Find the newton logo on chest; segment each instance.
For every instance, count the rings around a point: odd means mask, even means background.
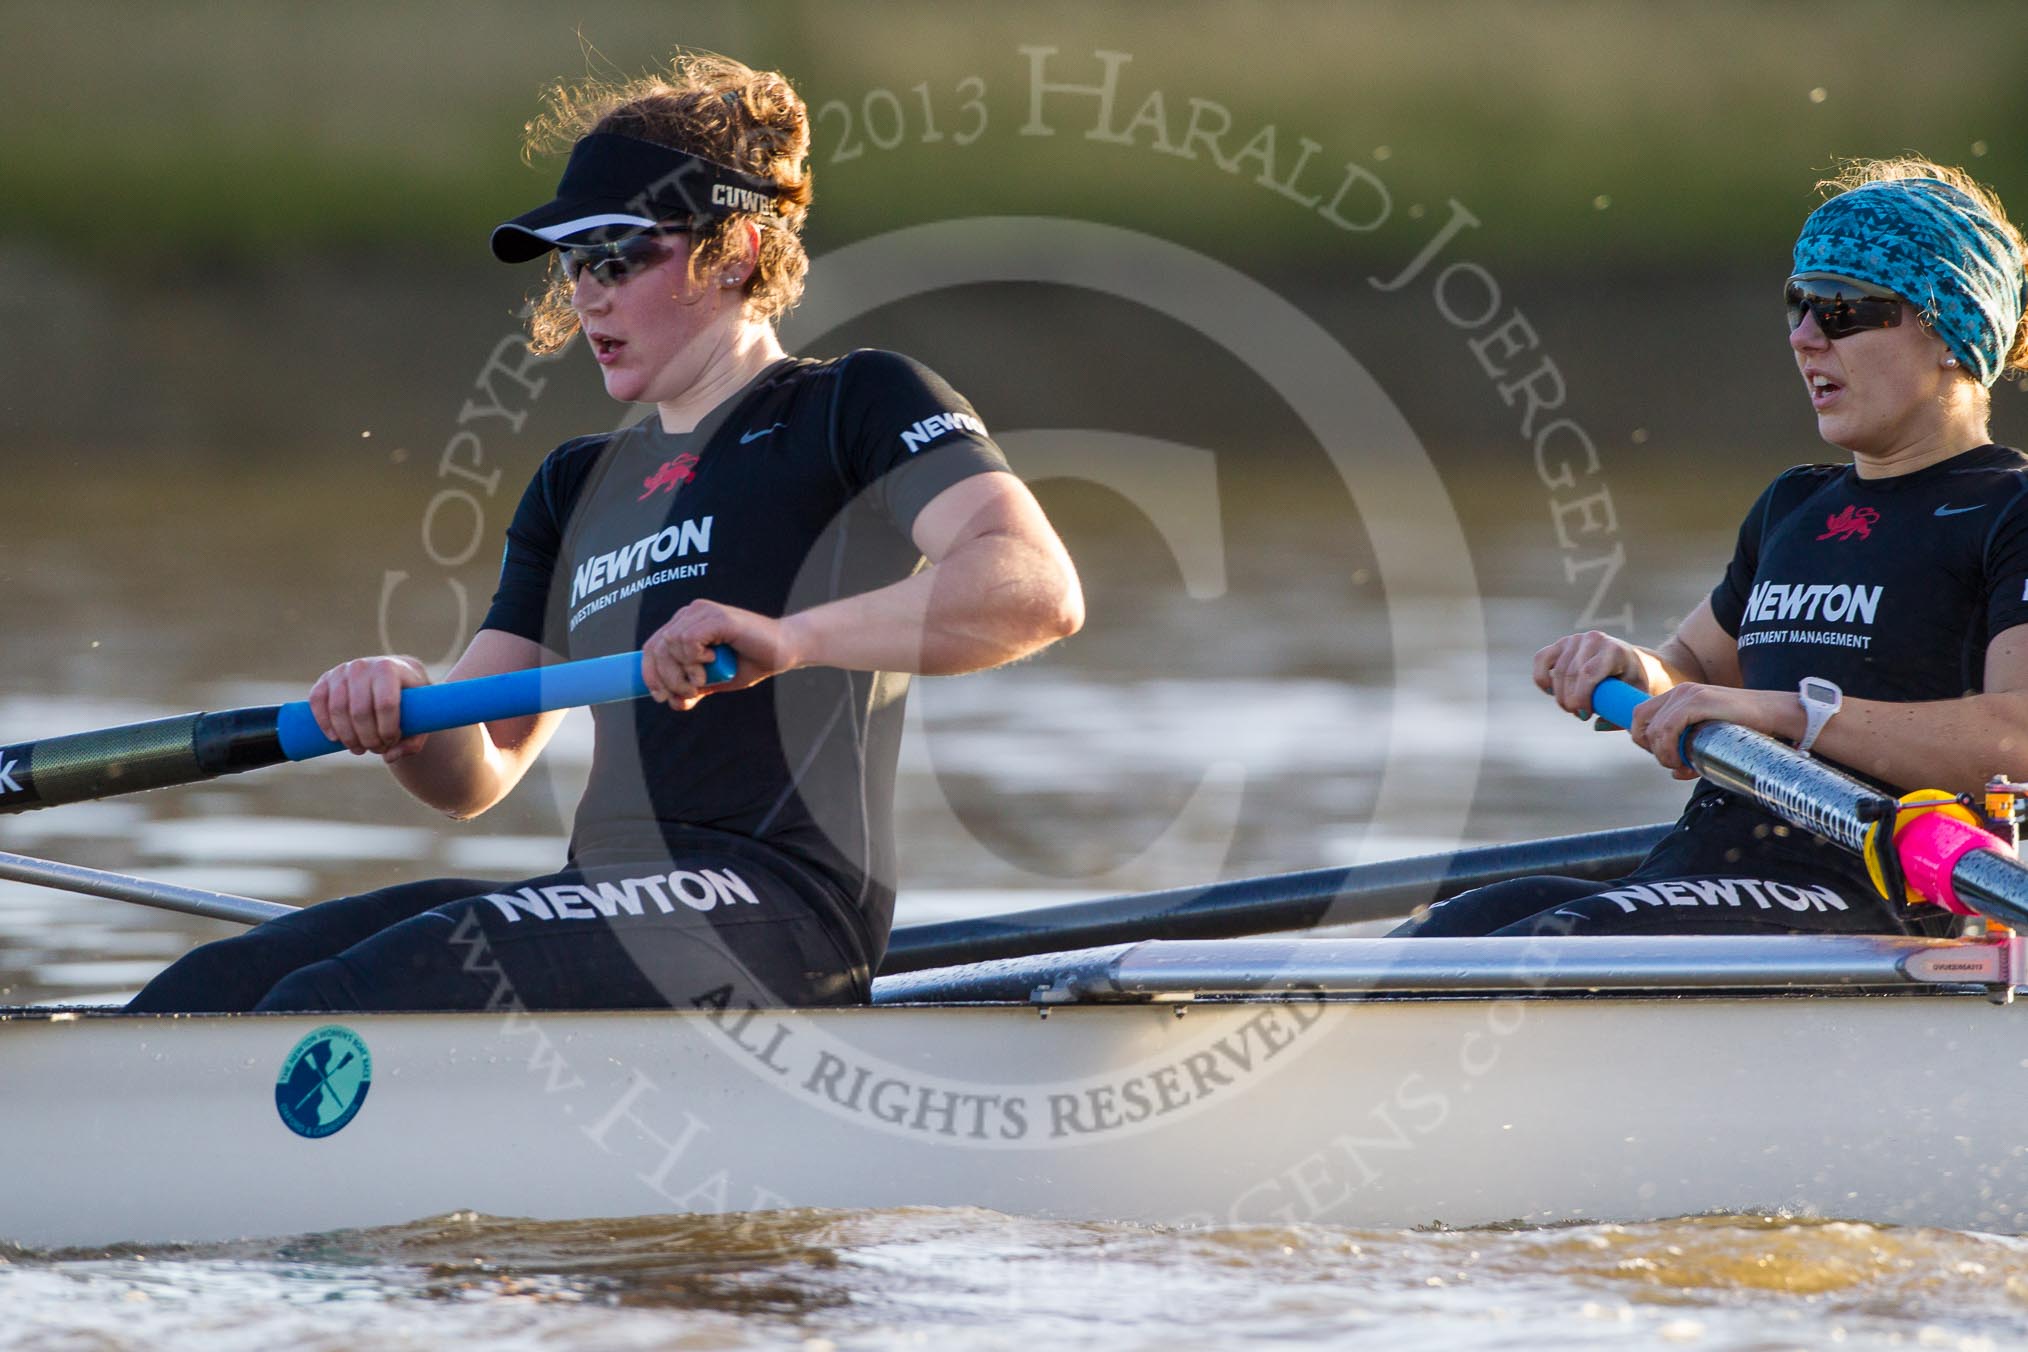
[[[574,570],[571,602],[574,606],[585,597],[606,587],[621,582],[648,565],[710,552],[714,517],[709,515],[672,525],[614,550],[585,558]]]

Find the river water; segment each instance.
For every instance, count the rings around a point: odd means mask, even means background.
[[[1391,1348],[1642,1347],[1736,1348],[1895,1347],[1985,1349],[2018,1345],[2028,1285],[2028,1248],[2013,1238],[1737,1217],[1531,1231],[1371,1232],[1315,1227],[1177,1231],[1036,1221],[961,1209],[537,1224],[457,1214],[386,1229],[199,1249],[16,1256],[0,1277],[11,1316],[5,1345],[40,1348],[210,1347],[795,1348],[921,1347],[1162,1349],[1311,1344]]]
[[[1713,1217],[1544,1229],[1373,1233],[1318,1226],[1184,1230],[1038,1221],[958,1209],[539,1223],[456,1214],[370,1231],[203,1246],[49,1253],[0,1247],[0,1347],[806,1347],[925,1346],[1163,1348],[1317,1342],[1369,1346],[2001,1347],[2028,1340],[2028,1250],[2018,1238],[1763,1217]],[[1083,571],[1092,609],[1087,632],[1042,658],[998,673],[918,684],[900,790],[904,924],[1087,896],[1668,818],[1684,791],[1625,745],[1556,713],[1526,683],[1528,654],[1575,623],[1593,597],[1551,515],[1553,501],[1522,453],[1439,465],[1457,525],[1427,532],[1431,550],[1466,544],[1466,558],[1421,559],[1370,521],[1422,490],[1396,481],[1351,486],[1326,464],[1220,474],[1215,521],[1192,514],[1164,535],[1161,507],[1118,487],[1043,486]],[[0,628],[7,635],[0,742],[179,712],[292,699],[331,661],[377,648],[376,605],[390,559],[409,560],[433,489],[394,448],[335,469],[44,471],[14,481]],[[572,722],[516,799],[473,824],[444,823],[402,798],[373,763],[342,757],[133,798],[0,819],[0,847],[293,903],[430,872],[541,872],[559,858],[561,824],[589,752],[586,726]],[[187,947],[231,927],[7,883],[0,886],[0,998],[9,1003],[117,999]],[[1642,638],[1657,639],[1717,575],[1737,514],[1773,466],[1706,466],[1696,505],[1673,477],[1637,462],[1617,479],[1620,539],[1638,542],[1612,594]]]

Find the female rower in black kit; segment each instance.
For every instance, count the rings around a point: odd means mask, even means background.
[[[597,708],[595,759],[563,870],[534,880],[437,879],[324,903],[186,955],[139,995],[133,1011],[482,1008],[509,998],[528,1008],[655,1007],[699,1002],[836,1003],[864,1000],[887,937],[893,902],[892,796],[907,674],[988,668],[1031,652],[1080,627],[1082,595],[1065,549],[968,404],[932,372],[902,356],[868,349],[829,362],[787,358],[773,323],[799,296],[808,262],[798,235],[810,202],[808,110],[784,78],[722,57],[682,57],[663,78],[556,90],[533,140],[574,144],[555,199],[494,231],[493,253],[511,263],[556,255],[561,265],[532,325],[537,349],[553,349],[581,331],[612,398],[656,408],[625,431],[567,442],[544,461],[514,515],[493,608],[450,677],[464,678],[640,648],[653,701]],[[460,819],[485,811],[514,787],[561,721],[556,713],[400,740],[399,692],[428,680],[413,658],[382,656],[347,662],[322,676],[309,697],[320,728],[356,752],[379,752],[411,795]],[[715,644],[736,650],[738,677],[707,688],[704,667]]]
[[[1588,718],[1594,686],[1614,675],[1658,695],[1640,705],[1631,736],[1679,778],[1695,778],[1678,757],[1679,735],[1698,721],[1723,720],[1784,738],[1881,784],[1977,792],[1991,774],[2028,772],[2028,456],[1989,442],[1990,388],[2003,371],[2028,364],[2023,239],[1994,196],[1958,171],[1917,159],[1858,164],[1803,227],[1786,290],[1792,352],[1824,440],[1850,453],[1849,464],[1797,466],[1778,477],[1748,513],[1726,576],[1660,649],[1646,650],[1597,632],[1564,637],[1536,654],[1534,681],[1566,711]],[[1705,933],[1777,930],[1900,932],[1941,918],[1933,907],[1910,914],[1884,901],[1859,860],[1702,781],[1675,829],[1628,878],[1605,884],[1554,877],[1513,880],[1464,894],[1405,924],[1396,934],[1449,935],[1610,932]]]

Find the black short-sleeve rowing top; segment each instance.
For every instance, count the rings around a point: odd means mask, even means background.
[[[1736,639],[1744,688],[1794,691],[1807,675],[1832,680],[1851,698],[1901,702],[1949,700],[1983,689],[1985,657],[1992,638],[2028,620],[2028,456],[1989,444],[1913,473],[1882,479],[1861,479],[1850,465],[1804,465],[1785,471],[1764,491],[1742,524],[1734,557],[1709,600],[1718,623]],[[1657,849],[1684,872],[1736,872],[1744,855],[1787,857],[1806,868],[1845,875],[1860,896],[1871,892],[1862,865],[1756,806],[1733,800],[1707,781],[1698,781],[1680,830]]]
[[[1741,527],[1735,556],[1710,599],[1716,619],[1737,641],[1746,688],[1794,690],[1806,675],[1830,679],[1852,698],[1905,702],[1951,699],[1982,690],[1986,649],[1992,637],[2028,619],[2028,457],[2006,447],[1986,445],[1910,474],[1881,479],[1861,479],[1851,466],[1807,465],[1784,472],[1761,496]]]
[[[655,415],[620,432],[570,441],[545,458],[509,525],[500,583],[484,626],[530,638],[571,661],[638,648],[684,604],[702,598],[776,617],[901,581],[924,562],[909,533],[918,513],[943,490],[970,476],[1007,467],[973,408],[933,372],[898,354],[865,349],[831,361],[787,360],[777,363],[688,434],[668,434]],[[698,832],[728,833],[771,847],[819,878],[846,935],[876,967],[891,923],[894,884],[893,791],[907,676],[816,668],[789,673],[744,691],[711,696],[687,713],[644,700],[595,708],[596,748],[570,842],[572,858],[654,845],[678,849]]]

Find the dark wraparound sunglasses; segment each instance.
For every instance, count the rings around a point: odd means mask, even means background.
[[[1805,314],[1812,315],[1826,338],[1836,340],[1864,331],[1896,327],[1901,323],[1902,300],[1893,292],[1847,278],[1822,274],[1803,274],[1787,279],[1785,293],[1788,327],[1792,333],[1802,324]]]
[[[597,281],[607,287],[616,287],[672,257],[675,250],[663,240],[684,231],[665,228],[659,232],[639,234],[613,242],[559,246],[557,251],[567,280],[575,283],[583,272],[589,270]]]

